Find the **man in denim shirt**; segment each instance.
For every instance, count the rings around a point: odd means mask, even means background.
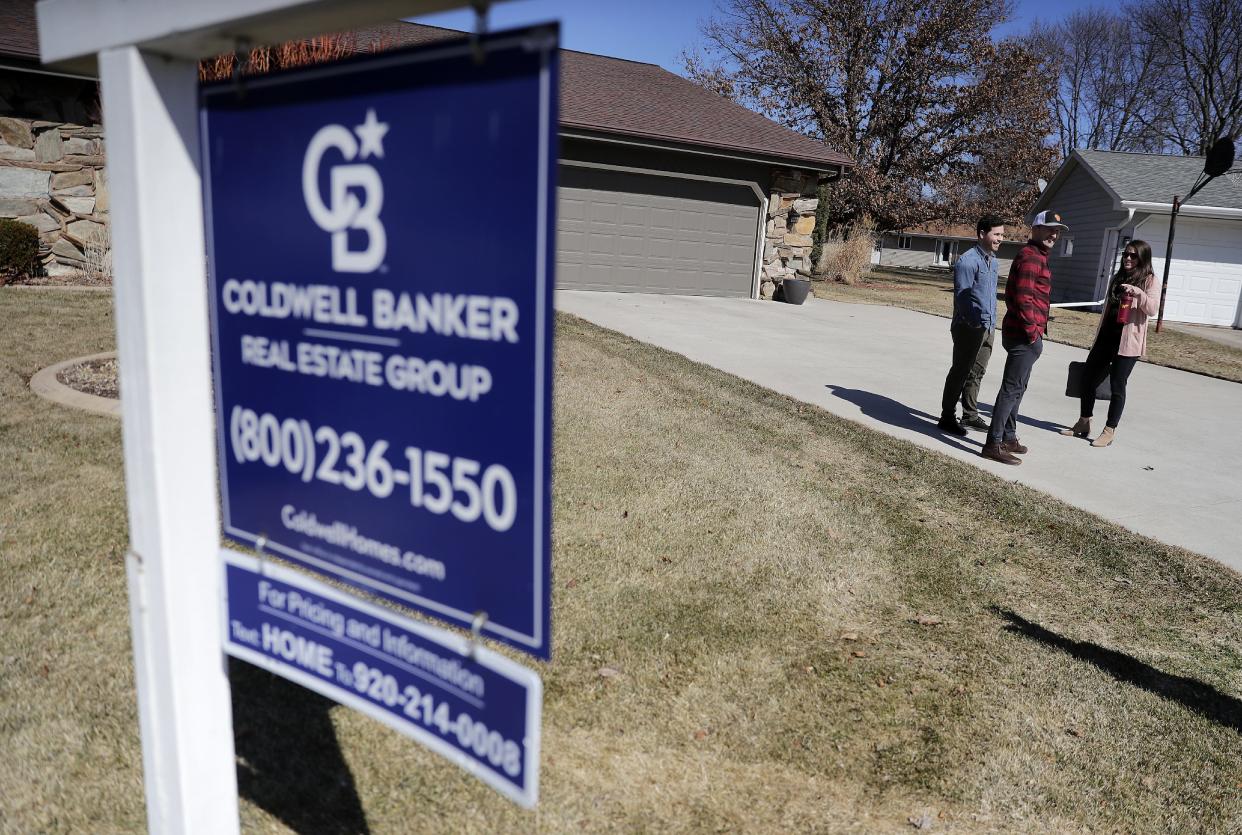
[[[953,344],[952,363],[943,389],[941,415],[937,426],[944,431],[957,436],[967,436],[967,427],[985,431],[990,427],[978,415],[977,402],[980,385],[992,352],[996,315],[996,300],[998,276],[997,252],[1004,237],[1004,222],[996,216],[987,215],[979,219],[976,227],[977,245],[959,257],[954,267],[954,310],[951,326]],[[956,417],[956,404],[960,397],[963,407],[963,417],[960,424]]]

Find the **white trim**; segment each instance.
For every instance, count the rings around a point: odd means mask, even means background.
[[[1194,204],[1188,205],[1183,204],[1179,208],[1179,216],[1227,219],[1242,219],[1242,208],[1235,208],[1204,206]],[[1140,201],[1124,201],[1119,204],[1122,209],[1158,214],[1172,214],[1172,204]]]
[[[766,233],[767,217],[770,201],[769,196],[764,193],[759,210],[759,216],[755,254],[755,262],[752,274],[751,299],[759,299],[761,284],[761,277],[764,249],[766,245]]]
[[[1115,253],[1121,237],[1121,231],[1128,223],[1121,226],[1110,226],[1104,228],[1100,254],[1097,260],[1096,278],[1093,290],[1093,297],[1103,297],[1106,288],[1112,276],[1112,259],[1107,256]],[[1108,245],[1110,237],[1115,233],[1114,246],[1110,249]],[[1105,269],[1106,258],[1109,263],[1109,268]]]
[[[932,266],[950,266],[960,254],[959,247],[960,240],[953,237],[938,237],[935,241],[933,252]],[[945,243],[949,243],[949,255],[948,259],[942,259],[941,254],[942,248]]]

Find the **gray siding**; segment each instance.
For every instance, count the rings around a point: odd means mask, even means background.
[[[912,237],[910,249],[897,249],[898,236],[885,233],[879,266],[897,266],[911,268],[933,268],[935,246],[938,239],[927,237],[922,238]],[[998,253],[998,272],[1002,282],[1007,275],[1013,258],[1024,243],[1006,241],[1002,244]],[[959,243],[959,256],[974,246],[974,242],[962,239]]]
[[[564,288],[750,297],[753,293],[761,197],[767,191],[771,172],[766,165],[630,146],[568,139],[562,141],[558,173],[557,240],[557,284]],[[687,178],[686,174],[741,181],[727,184]],[[573,161],[617,167],[603,168],[565,164]]]
[[[930,268],[933,264],[935,238],[911,237],[911,249],[898,249],[898,235],[884,234],[883,239],[883,248],[881,252],[880,266],[896,266],[914,268]]]
[[[1049,260],[1053,276],[1052,300],[1056,302],[1079,301],[1094,299],[1106,228],[1120,226],[1127,219],[1127,212],[1114,210],[1112,197],[1082,167],[1076,165],[1055,193],[1048,195],[1044,202],[1061,215],[1070,229],[1067,235],[1072,236],[1074,243],[1072,256],[1062,256],[1063,244],[1058,242]]]

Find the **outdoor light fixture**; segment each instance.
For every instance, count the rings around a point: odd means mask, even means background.
[[[1236,150],[1234,140],[1231,136],[1227,135],[1219,138],[1213,145],[1206,156],[1203,171],[1186,197],[1187,202],[1205,186],[1215,178],[1228,172],[1233,166]],[[1173,201],[1168,240],[1165,254],[1160,304],[1156,328],[1157,333],[1161,332],[1164,308],[1175,234],[1176,222],[1182,203],[1178,196],[1174,196]]]

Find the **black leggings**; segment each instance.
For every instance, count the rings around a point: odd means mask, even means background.
[[[1113,428],[1118,426],[1125,405],[1127,381],[1138,359],[1137,357],[1116,356],[1116,345],[1105,346],[1101,344],[1104,340],[1097,340],[1089,352],[1084,371],[1080,413],[1082,417],[1089,418],[1093,416],[1096,388],[1107,376],[1110,380],[1110,400],[1106,425]]]

